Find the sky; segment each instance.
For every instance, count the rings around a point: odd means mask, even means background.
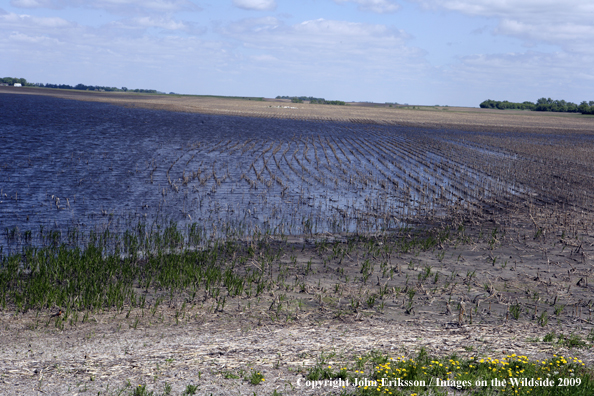
[[[278,95],[322,97],[331,100],[389,102],[423,105],[477,106],[484,100],[535,101],[542,96],[578,102],[594,99],[594,0],[180,0],[0,0],[0,77],[21,77],[30,82],[96,85],[147,89],[188,94],[274,97]]]

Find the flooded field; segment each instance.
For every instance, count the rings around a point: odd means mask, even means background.
[[[256,230],[288,234],[366,231],[396,227],[409,217],[443,215],[450,206],[459,205],[471,209],[528,196],[529,188],[489,172],[480,166],[480,161],[514,161],[518,157],[513,153],[469,143],[465,139],[466,132],[432,130],[404,127],[192,114],[119,107],[111,105],[32,96],[2,95],[0,99],[5,122],[0,126],[0,224],[5,242],[27,238],[26,231],[77,229],[83,231],[100,228],[121,231],[141,221],[150,222],[156,219],[175,222],[183,228],[195,223],[206,233],[234,230],[242,234]]]
[[[198,99],[171,99],[178,107],[169,112],[166,94],[113,104],[0,93],[0,326],[2,379],[19,395],[34,389],[131,394],[130,384],[156,392],[170,385],[180,395],[190,375],[201,393],[223,394],[240,383],[243,393],[252,393],[253,386],[241,379],[243,366],[268,372],[266,394],[272,394],[276,378],[303,378],[319,374],[321,366],[356,368],[355,375],[376,375],[353,365],[372,349],[392,354],[394,345],[405,345],[408,356],[420,347],[445,364],[454,352],[462,360],[514,354],[544,361],[554,356],[573,356],[588,365],[568,368],[577,377],[591,379],[594,341],[593,262],[594,135],[593,118],[521,115],[513,113],[386,110],[353,109],[360,117],[345,118],[344,110],[318,104],[292,116],[279,115],[271,105],[234,100],[203,100],[215,114],[180,112]],[[292,334],[299,334],[317,346],[308,352]],[[107,96],[78,93],[85,100]],[[303,394],[302,390],[285,388],[284,394]],[[163,108],[138,108],[160,101]],[[311,338],[315,329],[329,339]],[[325,354],[336,349],[341,357]]]

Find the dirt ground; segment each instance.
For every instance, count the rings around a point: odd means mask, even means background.
[[[321,323],[302,322],[283,325],[242,326],[242,322],[198,321],[184,324],[120,329],[114,324],[93,324],[59,333],[48,331],[21,331],[18,336],[10,336],[11,342],[2,344],[2,359],[3,375],[0,384],[3,395],[42,395],[115,394],[123,390],[127,395],[140,383],[152,391],[161,392],[166,382],[172,385],[172,394],[181,394],[188,384],[198,385],[198,395],[271,395],[275,390],[282,395],[309,395],[321,393],[299,385],[304,383],[306,370],[322,355],[334,352],[337,356],[328,360],[329,365],[344,363],[348,356],[365,354],[372,350],[384,351],[394,356],[412,356],[422,347],[437,355],[480,355],[501,358],[508,354],[520,352],[526,356],[543,358],[568,352],[562,348],[531,342],[527,338],[543,337],[546,331],[529,324],[509,323],[498,325],[469,325],[458,327],[438,327],[426,324],[387,323],[378,319],[366,319],[355,322],[334,320]],[[239,377],[242,369],[249,373],[253,368],[264,374],[265,382],[255,387]],[[591,353],[578,349],[568,355],[591,361]]]

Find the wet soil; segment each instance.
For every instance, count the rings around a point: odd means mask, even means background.
[[[526,215],[487,218],[449,231],[449,236],[430,249],[419,247],[386,256],[383,246],[445,234],[444,224],[424,225],[426,233],[411,230],[404,233],[361,237],[344,257],[334,253],[350,246],[347,239],[339,235],[318,235],[268,241],[266,249],[283,252],[278,261],[266,268],[277,282],[258,297],[231,297],[222,308],[208,297],[186,307],[183,294],[166,301],[155,309],[94,312],[86,322],[66,318],[59,328],[56,312],[32,312],[16,315],[4,311],[0,322],[2,385],[11,394],[78,394],[84,390],[104,394],[128,389],[126,384],[147,384],[151,390],[161,391],[167,381],[179,393],[189,384],[198,384],[201,394],[271,394],[275,389],[283,394],[317,394],[297,386],[321,353],[336,352],[333,363],[340,364],[372,350],[398,355],[414,356],[422,346],[438,356],[497,356],[514,353],[543,359],[556,354],[575,356],[592,365],[592,283],[593,236],[586,232],[580,219],[569,220],[564,226],[547,222],[551,215],[537,210]],[[567,344],[542,342],[544,335],[551,333],[578,336],[585,344],[571,348]],[[267,383],[256,387],[233,375],[254,369],[264,372]],[[259,266],[257,256],[245,265]]]

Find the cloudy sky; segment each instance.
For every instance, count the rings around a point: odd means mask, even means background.
[[[549,97],[577,102],[594,99],[594,0],[201,0],[0,0],[0,76],[23,77],[32,82],[122,86],[192,94],[251,96],[303,95],[342,100],[474,106],[486,99],[521,101]]]

